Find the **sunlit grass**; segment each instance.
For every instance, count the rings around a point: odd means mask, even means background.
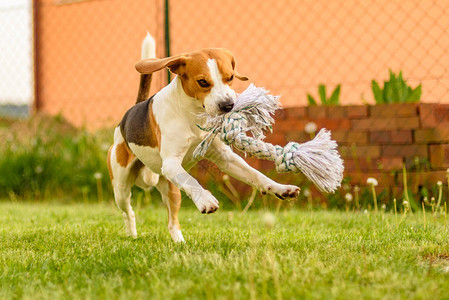
[[[0,205],[0,298],[59,298],[72,299],[99,298],[156,299],[185,298],[252,299],[334,298],[343,299],[366,298],[446,298],[449,284],[449,235],[443,216],[429,219],[425,227],[422,213],[408,214],[402,221],[395,219],[394,213],[353,212],[280,210],[274,219],[263,210],[250,210],[245,213],[221,210],[211,215],[202,215],[193,208],[183,207],[180,213],[180,220],[187,243],[179,246],[171,241],[166,228],[166,209],[156,205],[144,206],[136,211],[139,237],[135,240],[126,237],[121,213],[112,205],[76,205],[15,203],[5,202]]]

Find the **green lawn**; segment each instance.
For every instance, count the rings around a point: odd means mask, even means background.
[[[166,212],[163,208],[151,206],[136,211],[139,238],[135,240],[126,237],[121,215],[113,205],[18,204],[9,202],[0,204],[0,298],[65,299],[168,299],[172,298],[251,299],[335,298],[340,299],[371,298],[423,298],[440,299],[449,298],[449,235],[443,219],[435,220],[427,213],[427,230],[423,224],[422,215],[415,213],[398,226],[393,214],[353,213],[325,211],[314,212],[293,210],[282,211],[277,215],[274,229],[264,225],[264,211],[250,211],[246,215],[222,210],[212,215],[202,215],[192,208],[182,208],[180,218],[186,245],[173,244],[166,229]]]

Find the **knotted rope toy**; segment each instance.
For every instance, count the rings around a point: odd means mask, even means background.
[[[203,157],[217,134],[222,141],[253,157],[274,161],[278,173],[290,172],[297,173],[302,172],[309,180],[315,184],[320,191],[331,193],[335,191],[341,184],[344,169],[343,162],[337,150],[337,143],[331,139],[330,131],[322,128],[314,139],[302,144],[290,142],[284,147],[264,142],[264,130],[271,130],[274,120],[272,116],[276,110],[280,108],[279,96],[270,95],[265,89],[256,87],[252,84],[238,96],[232,110],[226,114],[211,116],[206,114],[202,115],[206,120],[203,126],[196,125],[201,129],[209,133],[206,137],[197,147],[194,152],[194,157]],[[249,130],[252,136],[245,135]]]

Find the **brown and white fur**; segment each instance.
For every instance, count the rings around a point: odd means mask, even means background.
[[[136,64],[136,68],[141,74],[141,81],[136,105],[129,109],[115,130],[114,141],[108,152],[108,165],[116,203],[123,212],[127,234],[133,237],[137,236],[135,217],[131,204],[131,189],[134,184],[145,189],[154,186],[161,194],[162,198],[168,209],[168,231],[175,242],[184,242],[177,215],[181,205],[181,189],[189,196],[201,213],[213,213],[220,207],[217,199],[200,185],[187,171],[198,162],[193,157],[193,151],[206,135],[196,126],[203,123],[198,115],[205,112],[212,115],[224,113],[232,109],[236,96],[231,86],[234,79],[248,80],[235,71],[235,61],[231,51],[224,49],[206,49],[161,59],[155,59],[155,42],[149,34],[142,44],[142,60]],[[279,184],[248,165],[244,160],[217,138],[209,148],[205,158],[213,162],[224,172],[258,189],[263,193],[271,193],[282,199],[296,197],[300,191],[297,186]],[[170,83],[148,100],[148,96],[152,73],[168,67],[176,76]]]

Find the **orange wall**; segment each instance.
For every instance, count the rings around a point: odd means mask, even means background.
[[[449,103],[449,1],[413,0],[394,0],[362,1],[356,0],[319,0],[287,1],[263,0],[237,1],[170,0],[171,52],[175,54],[205,47],[225,47],[232,50],[236,58],[239,72],[250,77],[251,82],[282,95],[281,100],[285,106],[305,105],[307,91],[317,95],[317,85],[323,82],[331,88],[342,82],[342,104],[360,104],[362,95],[368,102],[372,101],[370,79],[384,80],[388,75],[388,69],[401,70],[412,85],[423,84],[423,101]],[[163,56],[163,0],[94,0],[66,5],[56,5],[50,0],[39,0],[38,21],[38,97],[41,110],[54,114],[60,112],[77,125],[84,124],[93,129],[118,123],[125,110],[134,103],[139,77],[133,65],[139,58],[141,41],[147,30],[157,36],[159,56]],[[158,72],[153,83],[153,92],[162,86],[165,79],[165,72]],[[248,83],[236,83],[236,91],[242,91]]]
[[[362,94],[368,101],[372,100],[370,84],[372,79],[383,80],[388,79],[388,69],[402,70],[412,86],[423,83],[423,101],[449,102],[449,1],[411,0],[379,0],[375,1],[345,0],[291,0],[287,1],[265,0],[240,1],[236,0],[212,1],[205,6],[201,0],[171,0],[171,12],[172,52],[176,53],[204,47],[216,46],[231,48],[237,58],[239,69],[257,85],[268,87],[272,92],[282,94],[281,102],[287,106],[306,105],[306,92],[316,95],[318,83],[326,83],[332,90],[336,84],[342,83],[342,103],[361,104]]]
[[[162,36],[161,17],[161,5],[158,1],[136,0],[97,0],[56,6],[53,0],[40,0],[38,10],[38,30],[37,34],[38,44],[38,105],[42,111],[52,114],[62,113],[68,120],[79,126],[84,124],[89,128],[94,129],[118,123],[122,114],[135,102],[139,80],[139,76],[133,65],[140,57],[140,45],[148,29],[153,34]],[[154,87],[161,86],[162,76],[154,76]],[[158,52],[163,56],[163,47]]]

